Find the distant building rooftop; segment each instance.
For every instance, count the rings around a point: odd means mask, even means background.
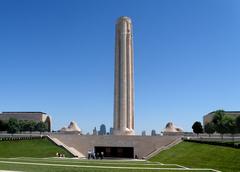
[[[240,111],[224,111],[225,114],[240,114]],[[213,111],[205,115],[204,116],[204,117],[209,115],[212,114],[213,114],[217,111]]]
[[[2,112],[3,114],[10,113],[40,113],[45,114],[47,113],[41,112],[24,112],[26,111],[21,112],[17,111],[19,112]]]

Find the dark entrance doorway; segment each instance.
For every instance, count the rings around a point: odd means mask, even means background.
[[[95,147],[95,151],[96,155],[98,153],[100,154],[102,152],[104,153],[104,157],[108,157],[125,158],[134,158],[134,148],[132,147],[107,147],[97,146]]]

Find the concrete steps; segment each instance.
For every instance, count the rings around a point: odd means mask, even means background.
[[[73,155],[76,157],[81,158],[85,158],[85,157],[81,152],[77,151],[74,147],[70,147],[66,145],[56,138],[48,136],[47,135],[48,139],[49,139],[57,145],[64,148],[68,151]]]

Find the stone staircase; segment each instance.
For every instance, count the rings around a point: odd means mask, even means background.
[[[81,152],[77,151],[74,147],[70,147],[61,142],[59,139],[52,137],[48,136],[46,137],[57,145],[61,147],[62,147],[68,151],[74,156],[80,158],[85,158],[85,157]]]

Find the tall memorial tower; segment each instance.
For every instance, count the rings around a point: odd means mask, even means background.
[[[114,122],[113,135],[134,135],[134,89],[133,66],[133,56],[132,33],[132,23],[130,17],[120,17],[117,21],[116,25],[115,46],[115,74],[114,97]]]

